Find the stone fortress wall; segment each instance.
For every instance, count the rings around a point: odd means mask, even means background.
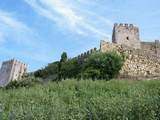
[[[140,36],[139,29],[138,27],[133,25],[134,24],[124,24],[120,23],[122,24],[114,24],[113,30],[112,41],[111,43],[103,40],[100,43],[100,47],[99,51],[102,52],[117,51],[118,53],[122,53],[126,55],[127,57],[123,67],[121,71],[120,70],[120,75],[121,77],[134,78],[141,78],[152,77],[150,78],[156,77],[160,77],[160,44],[159,40],[155,40],[154,42],[144,42],[140,40]]]
[[[81,63],[84,61],[85,57],[86,58],[90,55],[96,52],[97,52],[97,48],[95,48],[88,50],[88,51],[83,53],[79,55],[78,56],[77,58],[80,64]]]
[[[13,59],[8,61],[3,62],[0,70],[0,86],[4,86],[6,85],[11,81],[16,80],[20,80],[27,71],[27,65],[16,60]]]
[[[157,56],[160,56],[160,41],[159,40],[155,40],[155,42],[141,42],[141,49],[145,50],[143,51],[148,51],[152,54],[157,54]]]
[[[128,57],[125,62],[123,67],[120,73],[122,77],[139,77],[137,78],[144,77],[159,77],[160,75],[160,45],[159,40],[155,40],[155,42],[144,42],[140,40],[139,28],[131,24],[130,25],[126,24],[115,24],[113,30],[112,43],[108,43],[104,41],[101,41],[100,50],[101,52],[105,52],[115,50],[121,53],[125,53]]]
[[[159,77],[160,71],[160,57],[155,54],[151,54],[150,51],[145,51],[142,49],[134,49],[125,45],[121,45],[113,43],[105,42],[106,41],[101,41],[101,45],[100,50],[102,52],[117,51],[126,55],[127,57],[127,58],[123,66],[121,72],[120,70],[120,75],[121,77],[132,78],[136,78],[153,77]]]

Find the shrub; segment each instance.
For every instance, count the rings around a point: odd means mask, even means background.
[[[62,64],[61,69],[62,77],[63,79],[70,78],[77,78],[77,76],[81,71],[81,67],[83,67],[79,64],[77,59],[71,59],[67,61]]]
[[[48,64],[48,66],[47,66],[43,69],[38,70],[34,72],[34,76],[40,78],[47,78],[51,76],[55,76],[54,79],[54,81],[58,79],[57,75],[58,77],[58,68],[59,62],[58,61],[53,63]]]
[[[86,71],[84,71],[82,76],[84,77],[82,78],[87,78],[87,79],[91,78],[93,80],[100,78],[101,78],[100,74],[101,76],[100,71],[99,69],[95,69],[91,67],[89,67],[84,70]]]
[[[25,88],[31,87],[38,83],[42,83],[42,81],[41,81],[37,78],[27,77],[29,78],[25,78],[21,80],[17,81],[12,81],[4,88],[7,89],[16,89],[22,87],[27,87]]]
[[[119,74],[119,70],[120,71],[124,61],[121,55],[120,55],[115,52],[113,52],[105,53],[98,52],[92,55],[87,59],[86,60],[85,65],[84,63],[84,68],[82,72],[83,73],[83,77],[86,77],[87,75],[87,79],[89,77],[95,79],[95,78],[100,79],[107,79],[105,80],[111,79],[115,77]]]

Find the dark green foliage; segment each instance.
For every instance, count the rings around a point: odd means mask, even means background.
[[[0,114],[1,120],[160,120],[160,81],[125,81],[121,80],[103,81],[104,80],[99,81],[83,80],[79,81],[73,80],[68,80],[57,83],[53,83],[53,82],[41,85],[37,85],[33,87],[27,88],[12,89],[6,90],[0,89]]]
[[[54,81],[59,81],[63,79],[72,78],[82,78],[86,79],[90,78],[94,80],[97,79],[104,79],[106,80],[111,79],[117,76],[123,64],[123,58],[115,52],[105,53],[98,52],[92,55],[85,59],[84,58],[84,62],[80,63],[79,64],[79,60],[77,58],[69,59],[67,57],[67,53],[63,52],[65,53],[62,53],[60,62],[56,62],[49,64],[46,68],[39,70],[34,73],[35,77],[41,77],[47,79],[51,79]]]
[[[93,81],[94,80],[98,78],[101,78],[101,73],[100,69],[97,69],[93,67],[86,67],[84,72],[82,73],[82,77],[85,79],[90,79],[90,77]]]
[[[43,69],[37,70],[39,71],[34,72],[34,76],[37,77],[42,78],[46,78],[50,77],[48,78],[52,77],[52,80],[57,80],[58,78],[58,74],[59,62],[53,62],[55,63],[48,64],[48,66]]]
[[[81,71],[81,67],[82,67],[79,63],[78,65],[78,60],[76,59],[71,59],[63,63],[62,64],[61,70],[62,74],[62,78],[64,79],[69,78],[77,78],[77,76]]]
[[[63,52],[61,56],[60,62],[58,64],[58,81],[62,80],[63,77],[65,79],[66,76],[64,76],[63,68],[62,68],[65,63],[66,63],[68,59],[67,54],[66,52]]]
[[[35,77],[44,77],[45,73],[44,75],[44,69],[41,69],[34,72]]]
[[[67,55],[66,51],[65,53],[64,51],[61,56],[61,58],[60,62],[63,63],[61,62],[66,62],[68,58]]]
[[[119,70],[120,72],[122,65],[123,67],[123,62],[124,62],[122,57],[115,52],[105,53],[98,52],[92,55],[87,59],[86,60],[85,65],[84,63],[84,68],[82,72],[84,77],[87,76],[87,78],[98,79],[107,79],[105,80],[111,79],[115,77],[119,74]]]
[[[27,88],[32,87],[37,84],[40,83],[42,83],[42,81],[39,81],[41,80],[33,77],[27,77],[29,78],[25,78],[19,81],[12,81],[4,88],[7,89],[16,89],[22,87],[23,87]]]
[[[52,81],[59,81],[63,79],[70,78],[76,78],[77,74],[79,74],[81,72],[80,69],[80,65],[78,64],[78,60],[76,59],[69,59],[68,61],[67,54],[66,52],[63,52],[61,56],[61,57],[60,61],[55,62],[50,64],[48,64],[48,66],[43,69],[41,69],[37,71],[34,73],[35,77],[38,77],[46,79],[52,79]]]

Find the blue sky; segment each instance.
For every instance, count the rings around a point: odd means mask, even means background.
[[[99,47],[99,43],[101,39],[107,39],[110,41],[112,33],[112,28],[114,23],[132,23],[139,26],[140,30],[141,40],[148,41],[152,41],[156,39],[160,39],[160,7],[159,9],[160,1],[158,0],[3,0],[0,4],[0,61],[7,60],[13,58],[20,60],[28,64],[30,72],[43,67],[49,63],[60,59],[60,55],[63,51],[67,52],[69,57],[73,57],[91,48]]]

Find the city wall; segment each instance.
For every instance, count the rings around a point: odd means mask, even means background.
[[[95,48],[88,50],[88,51],[83,53],[79,55],[78,54],[77,60],[78,58],[79,63],[83,63],[85,58],[86,58],[92,54],[96,52],[97,52],[97,48]]]
[[[155,77],[160,77],[160,56],[156,56],[158,55],[154,52],[152,52],[156,49],[151,50],[145,49],[147,50],[141,49],[136,49],[123,45],[119,45],[114,43],[104,42],[106,41],[101,41],[100,50],[102,52],[116,51],[121,54],[123,53],[124,54],[127,56],[124,64],[121,71],[120,72],[120,76],[124,78],[124,77],[129,78],[138,78]],[[153,45],[148,45],[151,46]]]

